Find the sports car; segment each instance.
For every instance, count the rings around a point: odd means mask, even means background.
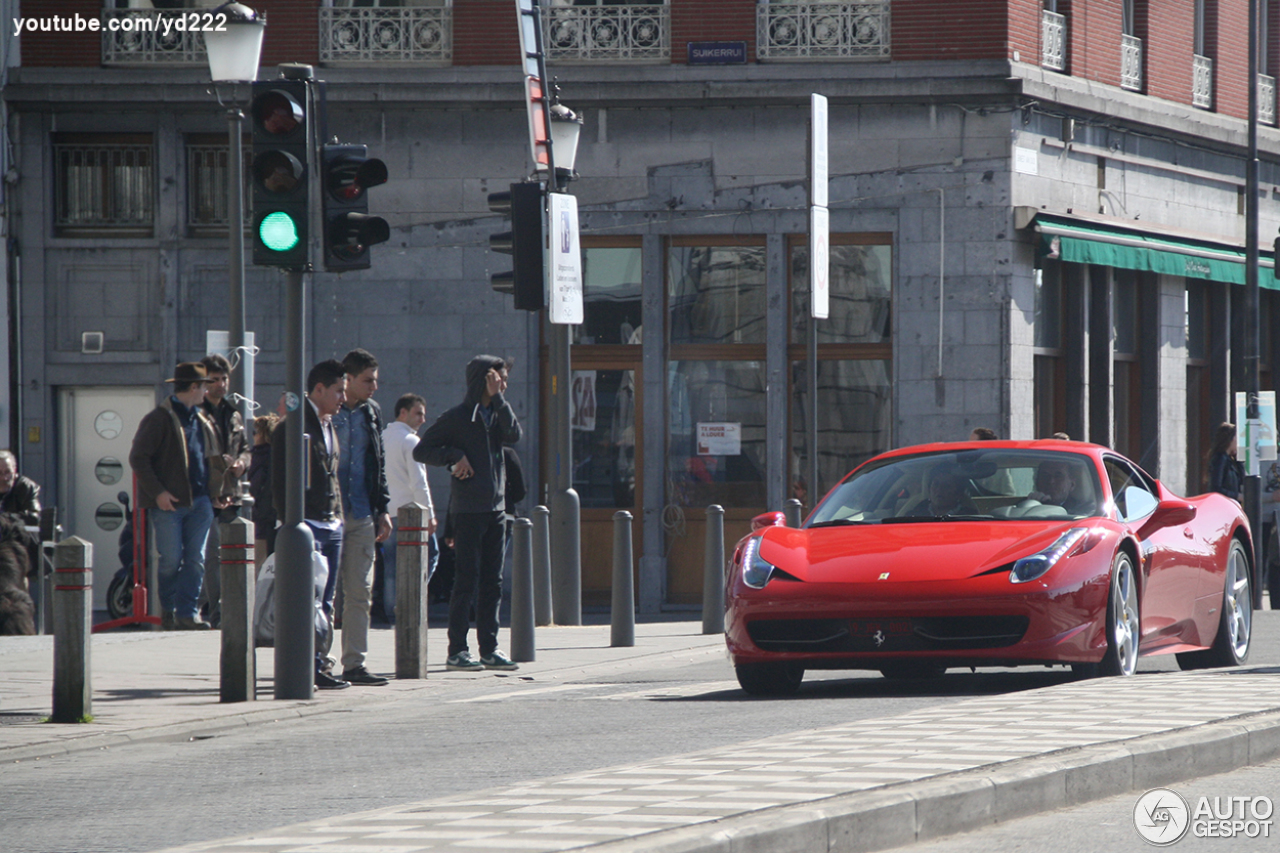
[[[1173,653],[1182,669],[1242,664],[1248,657],[1252,616],[1253,546],[1248,520],[1237,503],[1219,494],[1180,498],[1128,459],[1103,446],[1078,441],[968,441],[908,447],[878,455],[855,469],[828,493],[799,528],[787,527],[783,513],[766,513],[754,519],[752,532],[737,543],[726,571],[726,641],[741,687],[750,694],[786,694],[798,689],[806,669],[871,669],[891,678],[934,677],[951,667],[1067,665],[1083,676],[1133,674],[1139,656]]]

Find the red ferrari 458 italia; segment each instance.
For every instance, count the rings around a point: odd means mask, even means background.
[[[1140,655],[1175,653],[1182,669],[1242,664],[1248,656],[1252,615],[1252,541],[1247,519],[1237,503],[1219,494],[1179,498],[1132,462],[1107,448],[1086,443],[1046,440],[934,444],[894,450],[865,462],[829,492],[799,529],[786,527],[782,513],[764,513],[735,548],[726,576],[726,639],[740,685],[750,694],[785,694],[798,689],[806,669],[871,669],[891,678],[933,677],[950,667],[1066,665],[1085,675],[1131,675]]]

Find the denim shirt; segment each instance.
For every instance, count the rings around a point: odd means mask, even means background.
[[[194,410],[181,403],[176,396],[171,396],[170,401],[173,409],[183,426],[187,448],[188,475],[192,490],[192,500],[209,495],[208,486],[208,470],[205,452],[203,430]]]
[[[341,489],[344,512],[356,519],[368,518],[373,515],[366,482],[366,466],[372,426],[364,409],[360,407],[352,409],[343,405],[332,419],[340,450],[338,476]]]

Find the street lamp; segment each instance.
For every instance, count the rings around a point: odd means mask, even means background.
[[[229,347],[233,363],[244,352],[245,306],[243,228],[244,215],[242,135],[243,113],[236,102],[236,84],[256,80],[265,28],[265,16],[238,2],[227,2],[213,11],[225,15],[226,25],[222,30],[204,32],[206,51],[212,79],[220,106],[227,107],[228,131],[228,167],[227,208],[229,243]],[[252,389],[246,389],[247,362],[239,369],[233,370],[229,391],[242,416],[245,447],[252,444],[250,396]],[[229,103],[225,102],[218,84],[231,84]],[[252,500],[247,498],[242,505],[242,512],[247,512]]]
[[[581,554],[580,499],[573,487],[571,331],[567,324],[550,322],[551,311],[547,311],[547,328],[552,376],[550,426],[555,439],[554,486],[550,499],[551,520],[550,541],[553,572],[553,610],[555,623],[566,625],[581,625]],[[553,82],[551,99],[547,107],[550,143],[548,155],[549,183],[556,191],[564,192],[573,176],[577,149],[583,118],[559,102],[559,86]]]

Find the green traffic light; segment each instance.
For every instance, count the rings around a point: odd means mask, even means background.
[[[285,252],[294,248],[299,243],[299,234],[297,225],[290,215],[281,211],[275,211],[264,217],[259,226],[259,236],[263,245],[272,251]]]

